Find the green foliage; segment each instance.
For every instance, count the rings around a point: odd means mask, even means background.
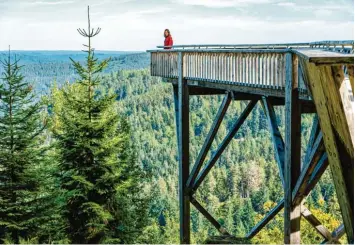
[[[171,85],[156,77],[151,77],[148,69],[136,70],[122,70],[122,65],[136,68],[135,62],[144,57],[120,58],[110,62],[111,73],[106,74],[92,53],[90,61],[73,63],[72,68],[77,68],[80,79],[73,84],[62,85],[63,79],[53,86],[49,100],[48,112],[51,117],[51,129],[55,137],[48,133],[48,141],[54,141],[56,147],[50,154],[57,157],[56,161],[40,164],[35,175],[44,174],[45,184],[39,188],[40,194],[53,197],[48,220],[40,224],[40,233],[24,239],[37,238],[39,242],[56,243],[75,243],[73,229],[70,225],[69,219],[82,224],[72,226],[81,227],[77,234],[82,235],[84,242],[119,243],[179,243],[178,170],[174,105]],[[262,107],[257,105],[196,193],[196,198],[231,234],[243,237],[282,198],[283,194],[269,129]],[[219,96],[192,96],[191,101],[191,135],[190,139],[191,163],[195,161],[223,97]],[[307,199],[311,211],[327,225],[330,231],[339,224],[341,217],[330,173],[326,171],[315,189]],[[191,238],[193,243],[202,243],[210,236],[218,235],[216,229],[192,206]],[[207,157],[208,161],[245,107],[247,103],[234,101],[230,107]],[[252,243],[282,243],[283,231],[282,212],[253,239]],[[302,221],[303,243],[320,243],[319,236],[306,222]],[[302,156],[306,147],[313,118],[306,114],[302,119]],[[276,107],[277,121],[282,135],[284,131],[284,107]],[[91,87],[89,81],[88,64],[99,72],[91,77]],[[53,63],[50,69],[62,69],[59,60],[57,65]],[[73,75],[71,70],[63,71],[62,77]]]
[[[280,201],[283,195],[277,164],[274,159],[274,153],[271,138],[262,108],[258,104],[248,118],[240,131],[228,147],[197,192],[198,201],[234,235],[245,236],[250,230],[251,226],[264,216],[269,208],[263,207],[267,203],[276,203]],[[163,82],[158,78],[150,77],[148,69],[138,71],[122,71],[118,73],[114,73],[104,78],[102,91],[109,89],[116,91],[119,111],[128,117],[135,133],[134,137],[138,151],[138,160],[146,170],[152,174],[153,179],[150,185],[156,198],[150,208],[150,212],[154,227],[159,226],[158,218],[162,209],[165,219],[173,218],[176,223],[175,235],[179,234],[178,223],[178,194],[177,187],[178,179],[177,152],[174,107],[171,85]],[[190,150],[193,164],[201,147],[220,104],[223,98],[219,96],[193,96],[190,101],[191,105],[190,120],[191,124]],[[218,235],[216,229],[200,214],[192,207],[192,242],[200,243],[205,241],[207,236]],[[230,107],[210,151],[214,152],[246,105],[244,102],[233,102]],[[335,200],[334,187],[330,176],[327,171],[316,188],[317,196],[317,201],[330,195],[330,200]],[[271,222],[264,231],[271,231],[265,234],[259,242],[264,244],[272,238],[283,237],[282,211],[278,222]],[[302,154],[304,154],[312,122],[312,116],[302,116]],[[284,107],[275,107],[280,131],[284,133]],[[167,243],[165,225],[161,225],[151,243],[163,240]],[[335,213],[335,220],[341,220],[341,216],[331,203],[324,203],[324,212]],[[317,235],[313,232],[310,236],[317,242]],[[209,154],[206,161],[212,156]]]
[[[51,198],[49,190],[43,193],[41,187],[44,183],[43,178],[46,174],[46,170],[41,168],[49,162],[46,154],[48,147],[45,143],[45,139],[43,134],[46,126],[45,118],[41,116],[41,104],[34,101],[35,96],[29,83],[25,82],[21,73],[21,68],[18,64],[18,60],[11,61],[10,51],[8,58],[2,62],[4,72],[0,84],[0,218],[0,241],[6,237],[5,242],[10,239],[15,243],[20,243],[20,237],[26,238],[37,235],[39,231],[38,226],[47,220],[48,210],[51,202],[47,200]]]
[[[139,191],[145,182],[145,178],[140,168],[136,163],[136,158],[130,138],[130,128],[124,118],[119,116],[116,110],[115,94],[108,92],[98,94],[95,89],[100,85],[101,79],[100,74],[108,64],[109,59],[98,62],[91,47],[90,36],[89,41],[85,66],[73,60],[73,66],[81,79],[71,85],[67,84],[61,89],[54,88],[52,92],[53,130],[59,155],[60,185],[64,194],[63,216],[67,222],[67,227],[66,231],[72,243],[128,243],[133,242],[140,232],[141,227],[145,225],[146,197]]]
[[[252,239],[252,242],[256,244],[283,244],[283,217],[281,212],[273,220],[262,230]],[[302,244],[320,244],[324,240],[316,231],[305,219],[301,219],[301,238]],[[315,215],[326,228],[331,231],[335,230],[340,224],[339,220],[334,214],[328,213],[316,208],[312,206],[309,208],[313,215]],[[271,210],[272,207],[276,205],[276,203],[266,202],[264,206],[265,211]],[[255,220],[258,221],[262,219],[262,215],[258,215]],[[347,241],[342,240],[343,243]]]

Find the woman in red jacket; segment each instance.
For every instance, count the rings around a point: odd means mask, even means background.
[[[164,42],[164,49],[171,49],[171,46],[173,46],[173,40],[171,35],[169,29],[165,29],[164,34],[165,39]]]

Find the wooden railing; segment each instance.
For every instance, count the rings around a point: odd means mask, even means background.
[[[354,49],[354,40],[345,40],[337,41],[334,40],[330,41],[323,41],[300,43],[292,43],[260,44],[205,44],[183,45],[175,45],[171,47],[175,50],[178,49],[182,50],[189,49],[217,49],[222,50],[253,49],[291,49],[308,48],[317,49],[328,50],[346,53],[353,53]],[[164,46],[156,46],[160,49],[164,48]]]
[[[186,50],[182,52],[182,73],[184,79],[193,80],[237,84],[245,86],[250,86],[274,89],[284,89],[286,78],[286,50],[263,50],[255,51],[231,50],[227,51],[217,50]],[[178,67],[179,67],[178,60],[179,53],[176,49],[171,51],[151,51],[151,75],[169,78],[178,78],[179,74]],[[306,92],[307,90],[303,80],[300,80],[299,88],[301,92]]]

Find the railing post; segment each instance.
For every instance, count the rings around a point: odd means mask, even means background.
[[[285,99],[285,113],[286,117],[285,124],[285,161],[284,172],[285,182],[284,197],[285,201],[284,210],[284,244],[300,244],[300,222],[301,214],[300,205],[292,206],[292,191],[296,184],[301,170],[301,115],[299,106],[298,91],[298,57],[287,52],[286,57],[286,76]]]
[[[190,202],[188,193],[186,189],[186,185],[189,175],[189,91],[188,87],[187,82],[184,78],[183,65],[183,53],[179,51],[178,58],[178,124],[178,129],[179,159],[179,191],[180,213],[180,244],[190,244]]]

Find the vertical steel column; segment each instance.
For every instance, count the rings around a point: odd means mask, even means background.
[[[285,198],[284,213],[284,244],[300,244],[300,224],[301,214],[300,205],[292,206],[292,192],[297,182],[301,169],[301,115],[299,106],[298,83],[298,57],[287,52],[286,57],[286,76],[285,99],[285,113],[286,117],[285,124],[286,122],[285,133],[285,165],[284,169],[285,183],[284,200]]]
[[[190,203],[189,196],[186,190],[186,185],[189,175],[189,91],[188,87],[187,82],[184,78],[183,63],[183,53],[179,51],[178,58],[178,76],[179,74],[178,83],[178,119],[177,123],[178,133],[177,138],[178,136],[179,162],[179,191],[180,213],[180,244],[190,244]]]

